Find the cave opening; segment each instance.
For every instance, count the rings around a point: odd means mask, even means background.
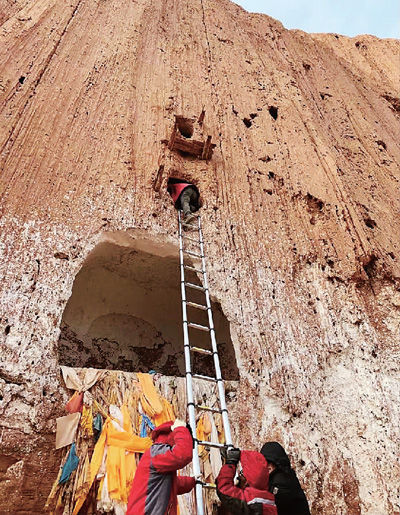
[[[125,233],[113,233],[104,237],[87,257],[75,278],[71,295],[66,305],[62,318],[58,349],[59,364],[74,367],[87,367],[134,372],[147,372],[154,370],[164,375],[185,376],[183,345],[182,316],[178,248],[173,243],[152,240],[147,237],[133,237]],[[223,377],[227,380],[237,380],[239,375],[228,321],[217,301],[212,298],[212,307]],[[194,353],[192,364],[194,373],[209,375],[213,367],[212,357]],[[211,349],[209,334],[201,331],[190,330],[191,345]],[[190,321],[202,325],[207,325],[207,312],[193,308],[187,308]],[[204,292],[192,290],[188,299],[199,304],[204,303]],[[187,281],[201,285],[195,272],[188,270]]]
[[[268,110],[269,112],[269,113],[274,120],[277,120],[278,114],[278,108],[275,106],[269,106]]]
[[[176,125],[180,133],[184,138],[189,139],[193,136],[194,130],[194,124],[192,119],[184,118],[186,117],[176,116]]]

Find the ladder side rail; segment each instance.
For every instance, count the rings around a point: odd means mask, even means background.
[[[193,392],[190,347],[188,327],[186,303],[185,277],[184,264],[182,226],[181,211],[178,211],[179,241],[180,273],[182,304],[183,330],[184,342],[184,353],[185,357],[187,406],[189,417],[189,422],[192,432],[194,440],[193,459],[193,472],[196,479],[196,497],[197,515],[204,515],[203,492],[202,484],[198,481],[201,479],[200,459],[199,457],[196,428],[196,419]]]
[[[213,320],[211,302],[209,293],[207,276],[206,271],[206,266],[202,233],[200,215],[198,221],[199,241],[202,258],[203,284],[205,289],[205,293],[211,340],[216,376],[218,388],[221,413],[225,435],[225,442],[228,447],[233,447],[232,438],[226,402],[224,382],[223,382],[216,339],[215,334],[215,330]]]

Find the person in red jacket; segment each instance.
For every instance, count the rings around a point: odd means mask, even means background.
[[[177,476],[176,471],[184,467],[192,461],[193,439],[185,423],[178,419],[174,422],[166,422],[154,429],[151,435],[154,443],[143,455],[138,465],[129,496],[126,515],[177,515],[177,495],[189,492],[195,485],[195,479],[187,476]]]
[[[200,195],[197,187],[185,180],[172,177],[168,179],[167,190],[170,194],[174,202],[175,208],[183,211],[184,219],[185,223],[190,223],[194,218],[193,213],[197,211],[200,207],[199,201]]]
[[[267,463],[262,454],[256,451],[241,451],[238,449],[228,449],[226,453],[226,459],[216,480],[217,488],[217,494],[222,502],[222,506],[226,509],[230,515],[277,515],[277,509],[275,503],[274,495],[268,491],[268,485],[269,475]],[[240,459],[242,469],[239,475],[239,485],[235,487],[234,480],[236,472],[236,466]]]

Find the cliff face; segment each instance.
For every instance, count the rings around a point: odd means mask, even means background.
[[[67,395],[62,386],[58,366],[66,340],[59,332],[71,318],[67,303],[80,289],[73,284],[79,271],[90,271],[92,252],[105,242],[113,242],[115,255],[123,256],[125,249],[173,259],[177,241],[175,213],[166,190],[166,179],[170,173],[195,181],[204,197],[202,213],[211,292],[228,324],[239,373],[238,393],[231,397],[230,412],[238,446],[256,448],[268,439],[279,439],[288,449],[314,512],[383,515],[397,511],[399,424],[400,281],[399,193],[399,41],[365,36],[354,38],[289,31],[269,16],[250,14],[227,0],[104,1],[74,0],[66,4],[52,0],[2,2],[0,42],[1,252],[1,282],[0,447],[0,513],[41,513],[60,459],[53,452],[55,416],[61,415]],[[170,137],[175,115],[198,116],[205,109],[204,130],[217,145],[210,161],[201,161],[169,150],[161,141]],[[123,313],[131,322],[139,316],[126,305],[75,318],[95,324],[98,339],[101,325],[97,317]],[[129,281],[130,260],[109,265],[105,253],[102,267]],[[154,322],[145,334],[157,341],[162,329]],[[158,288],[149,266],[142,280]],[[105,336],[112,342],[122,329]]]

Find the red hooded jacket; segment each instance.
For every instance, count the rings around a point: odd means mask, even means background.
[[[268,491],[269,473],[267,463],[262,454],[256,451],[242,451],[240,458],[244,477],[247,479],[248,486],[244,488],[240,488],[234,485],[234,479],[237,468],[233,465],[224,465],[221,470],[217,478],[217,492],[224,505],[229,509],[232,514],[255,513],[266,515],[277,515],[277,509],[275,503],[274,495]]]
[[[168,186],[168,190],[175,204],[176,204],[180,196],[183,191],[184,190],[192,185],[189,183],[182,182],[180,183],[171,184]]]
[[[180,201],[181,195],[185,189],[189,188],[193,188],[197,193],[198,199],[200,195],[197,186],[182,179],[170,178],[168,181],[167,191],[169,192],[173,200],[176,209],[181,209],[181,205]],[[196,210],[199,209],[199,199],[196,203]]]
[[[172,422],[167,422],[154,429],[151,435],[154,443],[143,455],[139,463],[134,479],[128,501],[127,515],[177,515],[177,496],[190,491],[195,485],[195,479],[190,477],[177,476],[176,471],[186,466],[192,459],[192,437],[187,427],[178,427],[171,433]]]

